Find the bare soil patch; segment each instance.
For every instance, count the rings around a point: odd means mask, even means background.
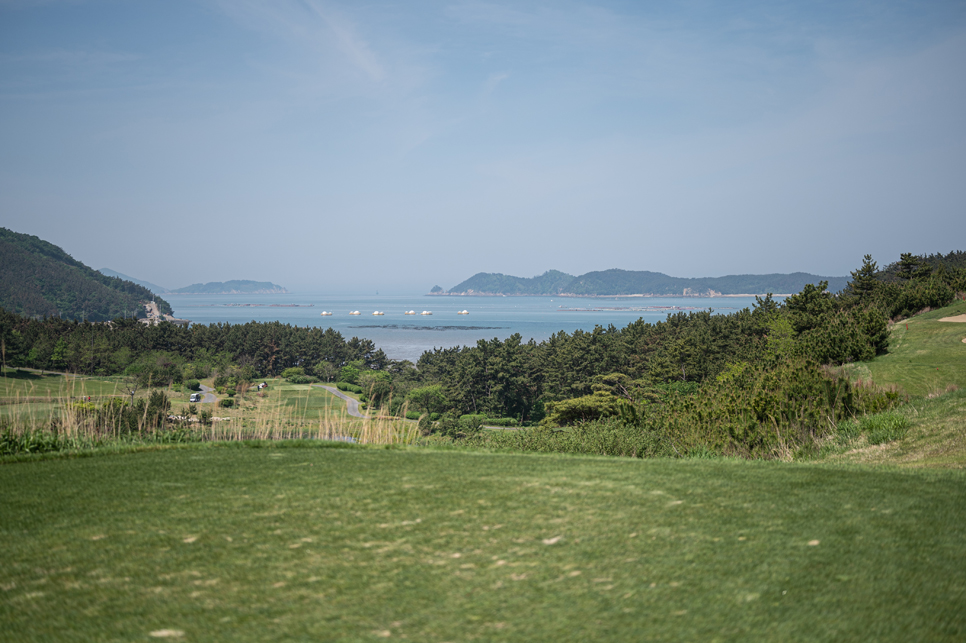
[[[941,322],[953,322],[966,323],[966,314],[956,316],[946,317],[939,320]]]

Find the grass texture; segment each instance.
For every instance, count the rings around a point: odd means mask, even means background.
[[[262,640],[567,641],[622,640],[959,641],[966,635],[966,478],[961,474],[720,460],[648,461],[402,449],[292,447],[284,448],[206,446],[0,466],[0,534],[5,545],[5,563],[0,570],[0,629],[8,641]]]
[[[966,389],[966,342],[966,323],[938,321],[943,318],[966,314],[966,302],[959,302],[953,305],[918,315],[895,325],[891,331],[888,353],[860,366],[866,366],[873,381],[880,386],[899,385],[912,396],[924,396],[941,393],[951,385]]]

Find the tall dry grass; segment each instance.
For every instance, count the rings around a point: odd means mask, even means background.
[[[235,398],[241,409],[222,409],[215,405],[203,405],[197,417],[171,414],[163,426],[151,427],[146,407],[137,424],[136,433],[113,424],[106,409],[122,400],[127,406],[129,398],[117,383],[112,395],[91,396],[91,402],[87,402],[87,391],[81,382],[66,379],[57,394],[17,396],[4,402],[8,412],[0,416],[1,429],[9,444],[44,443],[44,450],[60,450],[89,447],[112,442],[138,440],[192,442],[224,441],[331,440],[373,445],[413,445],[419,437],[418,423],[378,413],[370,414],[363,418],[350,417],[344,404],[337,409],[327,407],[314,418],[308,417],[310,390],[288,405],[280,390],[264,397],[257,397],[245,390]]]

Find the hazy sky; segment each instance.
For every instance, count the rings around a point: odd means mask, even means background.
[[[966,2],[835,0],[824,2],[553,2],[233,0],[40,1],[0,0],[0,225],[49,240],[94,268],[106,267],[168,287],[232,279],[270,280],[298,291],[425,292],[436,283],[447,288],[480,271],[532,276],[554,268],[575,274],[614,267],[689,276],[802,271],[846,275],[868,252],[885,264],[902,252],[931,253],[966,248]]]

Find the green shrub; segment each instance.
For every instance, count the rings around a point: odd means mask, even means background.
[[[406,419],[413,420],[418,420],[421,418],[421,414],[419,412],[415,411],[407,411],[406,415]]]
[[[336,389],[346,392],[351,392],[357,394],[362,394],[363,391],[362,387],[356,385],[348,382],[341,381],[336,383]]]
[[[232,408],[234,405],[234,400],[230,398],[226,398],[228,399],[223,399],[219,401],[219,406],[223,408]]]
[[[862,431],[866,433],[868,442],[873,445],[877,445],[902,439],[908,430],[909,420],[899,413],[892,411],[864,417],[860,423]]]
[[[200,391],[201,387],[200,382],[196,379],[187,380],[184,384],[185,388],[190,391]]]
[[[591,395],[553,402],[547,404],[547,416],[542,423],[549,426],[566,426],[578,423],[598,420],[619,415],[621,407],[624,403],[621,399],[606,391],[597,391]]]
[[[484,424],[492,426],[505,427],[514,427],[519,426],[518,420],[514,418],[488,418],[484,420]]]
[[[232,388],[228,388],[227,390],[226,388],[226,394],[230,397],[234,397],[236,394],[236,389]]]
[[[861,427],[858,421],[850,419],[839,422],[836,428],[839,439],[843,442],[850,442],[858,438],[862,431]]]
[[[617,456],[643,458],[675,455],[670,445],[658,432],[647,427],[629,424],[616,417],[579,423],[568,429],[556,429],[544,427],[515,431],[484,432],[467,440],[468,444],[487,448],[560,453]],[[696,446],[687,452],[688,457],[710,457],[717,452],[705,446]]]

